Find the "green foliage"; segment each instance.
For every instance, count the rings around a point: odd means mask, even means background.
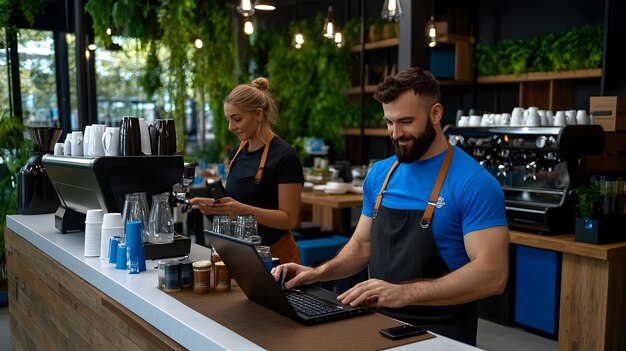
[[[289,31],[259,30],[259,47],[267,51],[267,62],[264,66],[276,99],[279,105],[280,121],[275,129],[280,136],[291,143],[295,143],[298,137],[318,137],[334,145],[334,149],[341,153],[344,147],[343,139],[339,133],[339,129],[352,118],[345,93],[350,84],[348,66],[349,52],[347,47],[337,48],[332,41],[323,37],[320,30],[324,22],[324,17],[320,15],[313,18],[298,21],[298,25],[305,38],[305,43],[301,49],[295,49],[292,45],[292,37],[295,32],[295,24],[291,23]]]
[[[234,136],[228,130],[228,126],[223,114],[223,102],[230,91],[235,85],[235,79],[234,75],[236,58],[235,39],[231,14],[232,8],[228,6],[229,1],[222,0],[205,3],[197,8],[198,18],[207,19],[199,23],[199,36],[205,44],[201,50],[197,50],[195,58],[195,72],[193,84],[197,90],[207,92],[209,96],[209,105],[213,115],[213,128],[216,145],[211,146],[212,153],[221,153],[224,147],[234,142]],[[211,162],[216,162],[224,156],[220,156],[216,159],[212,158]]]
[[[598,68],[601,64],[603,49],[603,32],[600,26],[587,25],[582,27],[577,27],[555,34],[548,34],[527,40],[506,40],[491,46],[478,43],[476,47],[476,61],[479,75],[513,74],[518,75],[529,72],[556,72],[570,70]]]
[[[10,115],[0,108],[0,267],[5,264],[4,235],[4,229],[6,221],[6,215],[17,213],[17,193],[16,191],[17,173],[26,162],[30,154],[29,152],[32,148],[32,142],[24,137],[25,128],[19,118],[8,116]],[[0,276],[0,280],[6,279],[6,277]]]
[[[31,26],[34,22],[35,15],[42,13],[44,10],[44,0],[0,0],[0,28],[6,28],[9,33],[16,31],[14,20],[17,18],[21,17]]]
[[[603,197],[599,184],[590,183],[586,183],[573,190],[575,197],[575,204],[577,216],[581,218],[593,218],[597,215],[598,209],[598,203]]]

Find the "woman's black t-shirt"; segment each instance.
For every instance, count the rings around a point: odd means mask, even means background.
[[[247,145],[241,151],[233,163],[227,178],[226,187],[226,193],[235,200],[256,207],[267,209],[278,209],[278,184],[298,183],[304,184],[303,170],[297,152],[287,143],[275,135],[271,141],[265,166],[262,175],[260,183],[256,184],[254,179],[256,175],[264,149],[263,147],[253,152],[247,152]],[[286,231],[282,229],[271,228],[258,224],[258,231],[262,239],[262,245],[268,246],[277,242]],[[232,160],[238,148],[234,148],[228,158]]]

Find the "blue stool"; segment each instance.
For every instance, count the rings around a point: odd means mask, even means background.
[[[308,266],[316,266],[334,257],[339,250],[348,242],[349,238],[344,236],[336,235],[322,238],[300,240],[296,242],[299,250],[301,264]]]

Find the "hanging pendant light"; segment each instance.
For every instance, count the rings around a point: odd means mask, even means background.
[[[251,35],[254,31],[254,27],[252,22],[252,18],[247,16],[244,25],[244,33],[248,34],[246,35]]]
[[[385,0],[382,11],[382,18],[386,19],[390,21],[398,21],[401,16],[402,16],[402,12],[399,0]]]
[[[332,8],[331,4],[328,9],[328,12],[324,27],[324,37],[331,39],[334,39],[335,35],[335,26],[333,18]]]
[[[428,44],[431,48],[436,46],[437,44],[436,38],[437,36],[434,18],[435,17],[431,15],[427,28],[427,35],[429,42]]]
[[[252,5],[251,0],[241,0],[241,1],[240,5],[236,8],[239,13],[243,16],[245,17],[249,17],[253,15],[255,11],[254,7]]]
[[[334,39],[335,45],[339,48],[343,47],[344,43],[343,36],[341,32],[337,31],[335,34]]]
[[[273,5],[271,1],[267,0],[256,0],[254,3],[254,9],[262,11],[271,11],[275,10],[275,6]]]
[[[294,41],[294,47],[297,49],[303,48],[302,47],[304,43],[304,37],[302,33],[298,30],[294,36],[293,43]]]

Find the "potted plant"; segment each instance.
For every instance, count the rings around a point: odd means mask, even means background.
[[[608,243],[616,239],[615,231],[616,225],[622,224],[624,217],[624,213],[616,213],[617,194],[608,193],[599,185],[595,183],[588,183],[582,185],[574,190],[576,211],[575,226],[575,237],[576,241],[598,244]]]

